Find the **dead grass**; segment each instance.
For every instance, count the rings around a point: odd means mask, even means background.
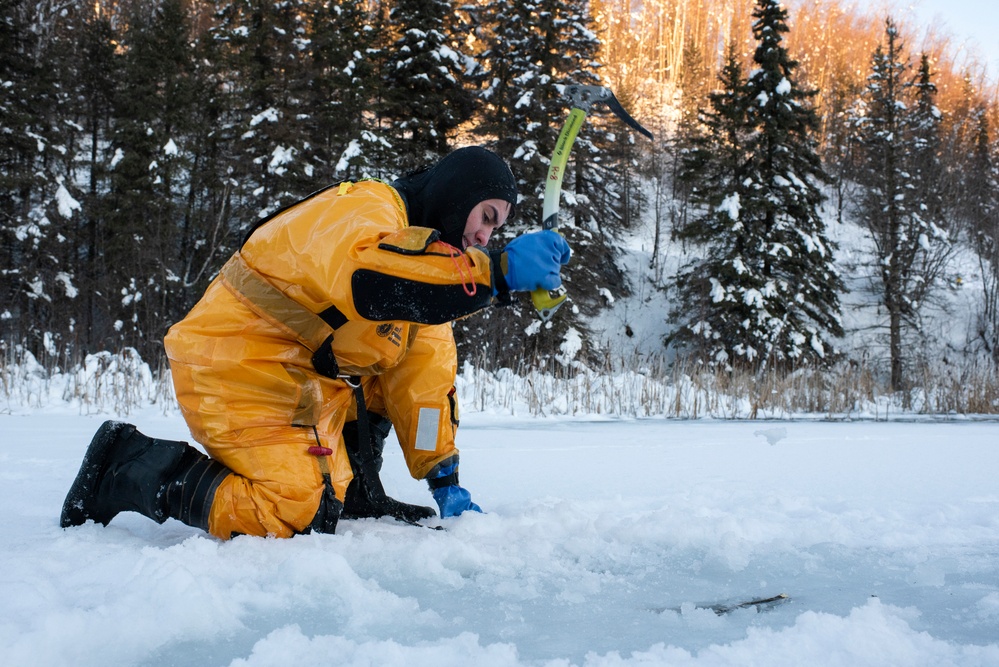
[[[490,368],[486,360],[466,364],[459,375],[459,389],[463,404],[472,410],[543,416],[600,415],[633,418],[787,419],[800,417],[836,419],[881,419],[909,415],[950,416],[958,415],[999,416],[999,374],[992,362],[970,361],[962,365],[928,363],[910,371],[911,384],[903,391],[889,391],[886,371],[863,363],[845,361],[832,368],[770,369],[761,374],[743,371],[723,372],[684,360],[667,363],[664,358],[635,356],[627,358],[606,358],[599,369],[553,362],[538,364],[523,359],[516,368]],[[0,345],[0,410],[41,409],[57,404],[75,405],[83,414],[100,413],[125,415],[142,406],[157,405],[167,412],[177,409],[168,369],[164,363],[153,371],[132,349],[86,356],[66,371],[51,362],[44,364],[18,346]]]

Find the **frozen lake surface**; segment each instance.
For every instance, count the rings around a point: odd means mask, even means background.
[[[7,665],[272,665],[307,664],[431,666],[600,665],[999,665],[999,424],[990,422],[765,422],[537,419],[475,413],[465,415],[460,434],[462,482],[487,513],[445,520],[446,532],[411,527],[387,520],[342,522],[336,535],[308,535],[285,541],[243,537],[224,543],[172,520],[161,526],[136,514],[122,514],[106,528],[91,524],[65,531],[57,526],[61,504],[100,418],[56,409],[0,416],[0,662]],[[433,504],[424,484],[409,478],[394,442],[389,443],[383,475],[388,492],[405,501]],[[188,440],[181,418],[146,409],[128,418],[148,435]],[[793,599],[769,611],[741,610],[721,617],[698,605],[785,593]]]

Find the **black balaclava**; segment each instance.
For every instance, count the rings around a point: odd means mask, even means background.
[[[441,232],[441,240],[457,248],[462,249],[462,238],[469,213],[478,204],[487,199],[500,199],[511,203],[511,211],[508,219],[513,217],[518,195],[515,179],[509,167],[498,155],[482,147],[472,146],[455,150],[434,165],[405,175],[392,183],[406,201],[410,225],[433,228]]]

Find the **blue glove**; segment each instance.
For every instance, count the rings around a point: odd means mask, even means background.
[[[462,487],[457,485],[452,485],[433,490],[432,494],[440,509],[440,514],[441,518],[451,517],[460,515],[465,511],[469,511],[482,512],[481,508],[475,503],[471,501],[470,492]]]
[[[532,291],[537,289],[554,290],[561,285],[560,269],[562,265],[567,264],[571,256],[571,249],[563,236],[551,230],[523,234],[511,241],[504,249],[500,264],[509,291]]]
[[[470,492],[457,484],[457,462],[443,467],[432,477],[428,477],[428,482],[431,487],[432,494],[440,509],[441,518],[458,516],[467,511],[482,512],[481,508],[471,500]]]

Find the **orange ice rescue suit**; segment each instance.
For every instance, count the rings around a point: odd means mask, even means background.
[[[208,516],[208,531],[224,540],[235,534],[285,537],[307,530],[330,489],[342,503],[352,472],[341,435],[345,422],[357,419],[353,383],[360,382],[368,411],[392,420],[411,475],[419,480],[457,454],[454,439],[459,416],[455,393],[456,351],[450,321],[487,307],[494,297],[489,254],[474,246],[463,252],[439,240],[439,231],[408,225],[405,205],[395,188],[376,180],[336,185],[288,208],[257,228],[221,271],[189,314],[170,329],[165,342],[177,397],[192,434],[214,459],[235,473],[224,477],[215,491]],[[340,375],[330,378],[315,370],[325,358]]]
[[[284,537],[310,531],[333,533],[339,519],[389,516],[412,524],[435,515],[434,509],[397,501],[386,494],[378,476],[385,439],[393,425],[411,475],[426,482],[443,518],[481,510],[458,480],[456,350],[450,323],[493,304],[510,303],[510,293],[557,289],[572,252],[563,236],[549,229],[518,235],[500,250],[484,251],[492,233],[513,215],[518,198],[515,178],[502,158],[481,146],[456,149],[433,165],[404,175],[390,185],[375,181],[335,184],[258,222],[185,318],[170,329],[164,342],[179,403],[192,434],[210,456],[184,442],[149,437],[130,424],[108,419],[94,435],[62,506],[60,523],[65,529],[92,521],[106,525],[121,512],[134,511],[161,523],[171,517],[225,539],[237,534]]]

